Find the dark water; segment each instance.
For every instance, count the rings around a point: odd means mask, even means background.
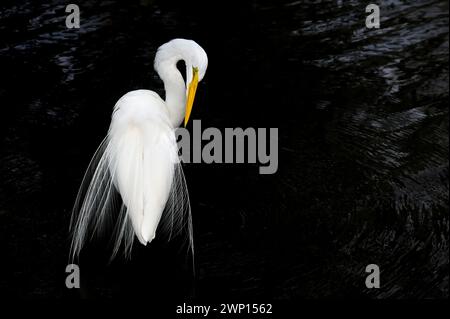
[[[382,29],[372,31],[364,27],[366,1],[274,1],[197,4],[186,1],[170,5],[165,1],[81,2],[81,30],[65,29],[65,1],[4,1],[0,4],[0,97],[2,113],[0,120],[0,292],[7,296],[44,297],[74,297],[64,286],[68,249],[68,227],[70,211],[85,168],[109,126],[112,107],[119,97],[132,89],[149,88],[163,94],[162,85],[152,67],[155,50],[161,44],[175,37],[194,38],[209,54],[208,74],[199,89],[192,118],[202,120],[202,127],[279,127],[279,169],[276,175],[258,175],[257,165],[224,165],[188,164],[184,166],[192,203],[195,243],[195,279],[191,276],[190,262],[179,255],[177,242],[168,245],[156,240],[149,248],[137,247],[131,262],[119,260],[109,266],[102,262],[101,243],[84,256],[87,295],[106,297],[133,293],[159,295],[154,289],[165,287],[164,293],[201,298],[247,298],[286,299],[330,297],[377,298],[448,298],[449,268],[448,177],[448,126],[449,72],[448,1],[380,1]],[[381,268],[381,290],[365,288],[365,266],[374,262]]]

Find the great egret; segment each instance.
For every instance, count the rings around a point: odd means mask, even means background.
[[[130,253],[135,235],[141,244],[145,245],[155,237],[156,229],[171,236],[186,227],[189,235],[189,242],[192,249],[192,226],[188,193],[183,173],[178,157],[178,151],[174,129],[182,123],[187,124],[190,116],[198,83],[204,77],[208,62],[206,53],[195,41],[183,39],[174,39],[159,47],[154,60],[154,68],[164,83],[166,96],[164,102],[156,92],[148,90],[136,90],[127,93],[119,99],[114,108],[108,134],[102,142],[93,157],[85,175],[76,200],[71,220],[72,241],[71,250],[71,258],[78,256],[85,242],[95,234],[104,233],[111,221],[116,221],[111,234],[114,241],[112,257],[116,256],[122,246],[127,257]],[[184,60],[186,67],[186,85],[176,65],[179,60]],[[119,193],[122,200],[121,207],[118,207]],[[120,213],[114,220],[114,211]]]

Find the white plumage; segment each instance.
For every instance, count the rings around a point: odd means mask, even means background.
[[[188,193],[178,156],[178,150],[174,130],[183,120],[188,121],[198,81],[202,80],[207,67],[207,57],[205,51],[192,40],[176,39],[161,46],[155,58],[155,68],[164,83],[166,94],[164,101],[155,92],[147,90],[138,90],[129,92],[119,99],[114,108],[111,124],[107,135],[94,155],[83,180],[74,208],[71,222],[72,236],[71,257],[77,256],[85,243],[95,234],[102,236],[109,233],[114,241],[113,258],[122,247],[125,254],[129,257],[135,235],[144,246],[156,236],[157,229],[171,236],[187,227],[189,242],[192,249],[192,226]],[[175,65],[180,60],[184,60],[186,65],[186,84]]]

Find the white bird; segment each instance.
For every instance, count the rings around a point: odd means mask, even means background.
[[[204,76],[209,62],[206,53],[195,41],[183,39],[174,39],[158,48],[154,62],[154,68],[164,83],[165,91],[165,100],[161,99],[157,93],[149,90],[137,90],[129,92],[120,98],[114,107],[111,124],[107,135],[95,153],[85,175],[76,200],[71,220],[72,241],[71,250],[71,258],[78,256],[83,246],[94,234],[104,235],[112,221],[116,221],[111,234],[114,243],[112,258],[123,248],[126,256],[130,256],[135,235],[144,246],[153,240],[157,230],[170,236],[181,231],[186,226],[192,250],[192,226],[188,193],[178,154],[178,150],[174,131],[182,122],[186,125],[190,116],[198,83]],[[179,60],[184,60],[186,67],[186,84],[176,65]],[[121,207],[120,202],[119,193],[122,200]]]

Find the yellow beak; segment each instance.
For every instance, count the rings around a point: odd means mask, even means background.
[[[189,84],[187,100],[184,123],[184,126],[186,126],[188,122],[191,113],[194,100],[198,83],[198,69],[197,67],[193,67],[193,78],[190,84]]]

